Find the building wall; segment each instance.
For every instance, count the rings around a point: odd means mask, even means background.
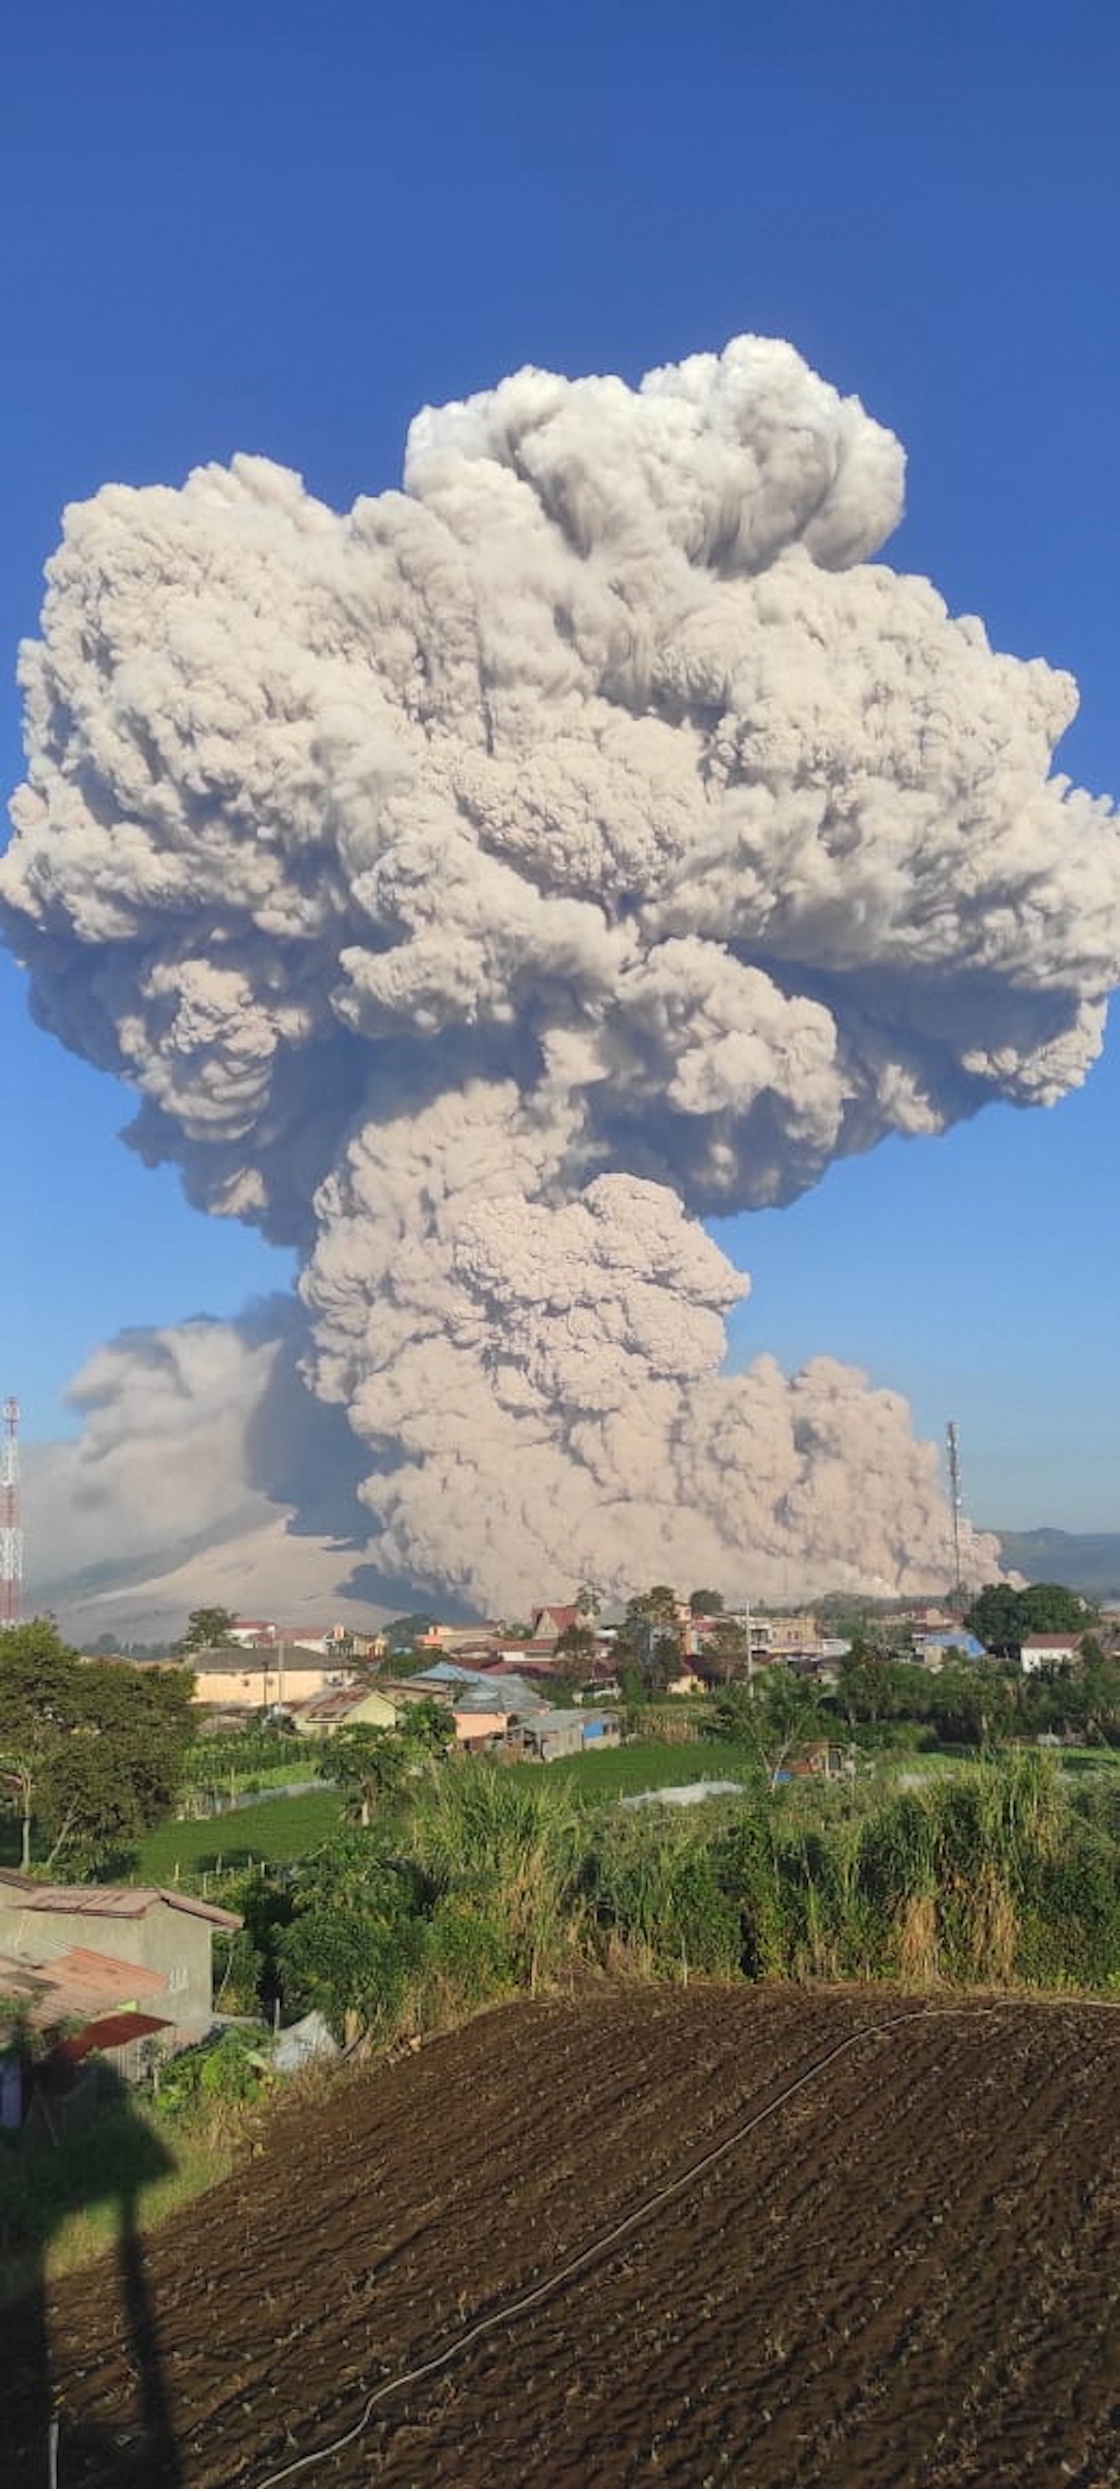
[[[775,1657],[790,1653],[815,1653],[820,1637],[817,1619],[808,1613],[790,1616],[772,1616],[755,1621],[755,1631],[760,1624],[764,1630],[764,1646]]]
[[[475,1710],[466,1710],[453,1713],[456,1739],[459,1743],[472,1743],[494,1737],[504,1736],[509,1715],[505,1711],[483,1712]]]
[[[156,1900],[141,1917],[129,1918],[80,1912],[29,1910],[0,1901],[0,1950],[30,1960],[50,1960],[76,1946],[91,1947],[120,1962],[139,1964],[165,1973],[168,1983],[165,1997],[157,1997],[151,2008],[173,2022],[177,2039],[197,2039],[212,2020],[212,1923]]]
[[[194,1702],[250,1709],[280,1702],[294,1702],[310,1698],[345,1683],[350,1672],[340,1669],[337,1663],[310,1659],[302,1664],[281,1664],[274,1658],[264,1670],[259,1664],[250,1667],[231,1658],[230,1666],[198,1669]]]
[[[1021,1649],[1021,1668],[1024,1673],[1036,1673],[1047,1667],[1072,1663],[1080,1654],[1080,1637],[1072,1637],[1068,1640],[1055,1641],[1050,1636],[1032,1646],[1030,1640],[1025,1640]]]
[[[337,1716],[319,1719],[303,1714],[296,1718],[297,1733],[310,1737],[331,1735],[340,1730],[358,1726],[394,1728],[398,1723],[399,1706],[384,1693],[372,1688],[362,1699]]]

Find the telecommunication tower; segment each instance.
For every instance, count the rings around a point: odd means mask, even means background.
[[[16,1625],[20,1621],[22,1569],[22,1535],[20,1504],[18,1430],[21,1411],[17,1400],[9,1397],[3,1404],[3,1435],[0,1441],[0,1630]]]
[[[950,1496],[954,1577],[954,1598],[959,1605],[963,1600],[964,1594],[961,1567],[961,1522],[963,1510],[958,1436],[956,1424],[951,1420],[947,1427],[947,1450]]]

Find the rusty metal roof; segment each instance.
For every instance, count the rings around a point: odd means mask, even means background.
[[[30,1911],[101,1918],[140,1919],[158,1902],[231,1931],[241,1926],[240,1916],[178,1889],[86,1884],[68,1885],[42,1882],[13,1870],[0,1870],[0,1905]]]
[[[0,1953],[0,1995],[22,2001],[34,2026],[43,2027],[66,2020],[84,2022],[112,2007],[123,2008],[131,1998],[165,1994],[168,1984],[165,1973],[144,1966],[115,1959],[89,1948],[75,1946],[47,1962]]]
[[[75,2065],[92,2052],[116,2049],[130,2044],[137,2040],[174,2027],[167,2017],[126,2009],[115,2014],[99,2017],[89,2023],[79,2032],[59,2042],[54,2054],[67,2065]]]

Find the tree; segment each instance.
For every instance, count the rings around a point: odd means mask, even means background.
[[[445,1756],[455,1741],[455,1724],[453,1714],[448,1704],[437,1697],[429,1695],[409,1705],[406,1717],[398,1725],[398,1733],[402,1734],[413,1755],[431,1759]]]
[[[992,1654],[1019,1660],[1023,1640],[1034,1633],[1064,1633],[1079,1637],[1095,1623],[1095,1612],[1079,1594],[1057,1583],[1036,1583],[1018,1591],[1006,1583],[985,1585],[966,1613],[965,1623]]]
[[[1097,1622],[1097,1611],[1081,1594],[1058,1583],[1042,1582],[1030,1584],[1017,1594],[1024,1634],[1067,1633],[1080,1636]]]
[[[1086,1734],[1103,1745],[1114,1746],[1120,1742],[1120,1660],[1106,1654],[1096,1637],[1090,1637],[1082,1655],[1082,1665],[1070,1682],[1070,1691],[1079,1708]]]
[[[321,1767],[324,1775],[343,1791],[348,1818],[368,1830],[375,1812],[383,1810],[402,1792],[413,1758],[405,1739],[395,1727],[357,1725],[338,1730],[328,1741]]]
[[[391,2029],[425,1953],[430,1896],[426,1880],[413,1864],[387,1855],[372,1834],[351,1830],[307,1862],[295,1882],[293,1919],[276,1937],[276,1953],[288,2002],[294,1992],[323,2012],[339,2039],[359,2040],[376,2029]]]
[[[53,1625],[39,1620],[0,1635],[0,1772],[21,1815],[23,1866],[30,1864],[32,1819],[37,1819],[49,1836],[52,1860],[60,1856],[88,1866],[125,1847],[166,1814],[179,1788],[186,1750],[194,1735],[192,1675],[183,1669],[140,1671],[105,1660],[86,1662],[61,1642]]]
[[[30,1864],[32,1823],[52,1755],[73,1726],[78,1655],[62,1643],[52,1621],[40,1619],[6,1629],[0,1637],[0,1777],[19,1815],[21,1826],[21,1865],[25,1873]]]
[[[989,1667],[966,1665],[941,1669],[930,1681],[928,1697],[928,1716],[941,1743],[983,1747],[994,1745],[1010,1731],[1014,1712],[1014,1689],[1008,1675]]]
[[[930,1679],[926,1671],[911,1660],[900,1660],[875,1640],[858,1637],[841,1662],[837,1674],[837,1701],[849,1726],[901,1719],[922,1720],[928,1717],[928,1691]]]
[[[679,1670],[681,1658],[681,1644],[677,1621],[677,1602],[675,1590],[668,1584],[656,1584],[646,1592],[634,1595],[628,1602],[624,1624],[616,1647],[620,1647],[624,1666],[628,1656],[632,1654],[647,1690],[662,1690]]]
[[[742,1620],[732,1617],[722,1617],[712,1632],[704,1637],[702,1648],[704,1662],[724,1684],[750,1677],[752,1658],[749,1628]]]
[[[724,1606],[722,1594],[715,1590],[700,1588],[693,1590],[690,1594],[688,1603],[690,1612],[693,1617],[717,1616],[722,1614]]]
[[[236,1613],[219,1606],[198,1608],[189,1613],[187,1630],[177,1646],[178,1654],[185,1656],[207,1649],[230,1647],[234,1640],[233,1629],[238,1621]]]
[[[771,1788],[775,1787],[789,1756],[801,1745],[821,1735],[824,1725],[816,1688],[778,1664],[764,1669],[751,1686],[729,1688],[716,1704],[716,1733],[750,1747]]]
[[[49,1791],[54,1851],[66,1849],[90,1862],[128,1847],[170,1812],[179,1793],[187,1751],[196,1734],[193,1672],[184,1668],[132,1669],[104,1661],[82,1666],[79,1673],[81,1708],[76,1733],[53,1759]]]
[[[598,1647],[595,1633],[587,1624],[574,1623],[564,1628],[556,1639],[556,1659],[560,1664],[555,1672],[556,1680],[565,1688],[575,1691],[581,1689],[587,1681]]]
[[[593,1620],[598,1617],[602,1604],[599,1592],[594,1585],[585,1583],[580,1586],[577,1592],[575,1603],[578,1617],[582,1620]]]
[[[327,1742],[322,1768],[324,1775],[344,1791],[348,1815],[364,1829],[370,1827],[374,1814],[386,1809],[424,1765],[445,1754],[455,1738],[454,1719],[447,1705],[432,1696],[409,1706],[406,1715],[393,1726],[358,1725],[338,1730]]]
[[[383,1633],[387,1655],[395,1661],[403,1655],[411,1652],[421,1636],[431,1630],[435,1619],[428,1612],[411,1612],[393,1620],[383,1628]]]

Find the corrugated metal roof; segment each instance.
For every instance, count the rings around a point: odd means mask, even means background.
[[[83,2022],[113,2006],[120,2008],[136,1997],[165,1994],[168,1983],[164,1972],[114,1958],[78,1945],[47,1962],[0,1954],[0,1991],[24,2001],[32,2024],[42,2028],[66,2020]]]
[[[175,1888],[153,1888],[101,1885],[69,1885],[44,1883],[13,1870],[0,1870],[0,1906],[43,1913],[138,1920],[158,1902],[228,1929],[239,1928],[241,1917]]]
[[[121,2048],[159,2031],[174,2028],[168,2018],[126,2009],[116,2014],[103,2016],[89,2023],[78,2033],[61,2041],[53,2053],[66,2064],[79,2064],[90,2052]]]
[[[0,1903],[30,1911],[134,1919],[143,1917],[156,1897],[154,1893],[139,1887],[50,1884],[4,1870],[0,1875]]]

